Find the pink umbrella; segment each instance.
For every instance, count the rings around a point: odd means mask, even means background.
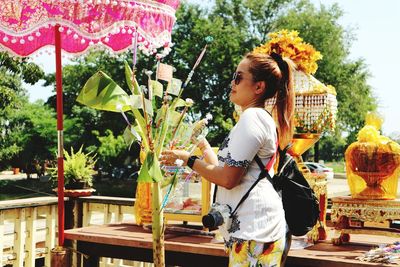
[[[58,240],[61,247],[64,243],[64,186],[63,163],[63,111],[61,50],[73,54],[80,54],[92,47],[104,46],[116,52],[121,52],[133,47],[135,65],[136,61],[136,51],[138,47],[146,55],[156,54],[159,59],[169,53],[171,45],[171,35],[172,27],[176,19],[175,12],[179,5],[180,0],[0,0],[0,50],[7,51],[16,56],[25,57],[31,55],[41,48],[55,45],[56,71],[57,113],[58,148],[58,217],[59,233]]]

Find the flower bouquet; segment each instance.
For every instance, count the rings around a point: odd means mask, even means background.
[[[135,205],[135,213],[136,223],[140,225],[152,223],[154,260],[155,266],[164,266],[164,253],[163,236],[164,230],[163,209],[168,200],[168,196],[172,195],[178,181],[179,168],[174,171],[172,175],[160,166],[159,158],[163,149],[183,149],[191,152],[206,130],[204,122],[190,123],[186,120],[188,109],[193,105],[193,101],[189,99],[184,100],[181,98],[182,92],[189,82],[195,69],[200,62],[206,50],[206,45],[184,83],[180,80],[173,77],[173,67],[159,62],[154,80],[152,71],[146,71],[147,84],[140,86],[135,77],[135,70],[136,56],[133,62],[133,70],[125,61],[125,70],[126,80],[131,94],[126,93],[120,86],[102,71],[96,72],[86,83],[78,96],[77,101],[87,106],[98,109],[121,113],[127,125],[123,135],[129,146],[134,142],[139,142],[141,147],[140,158],[142,163],[139,174]],[[130,121],[126,115],[128,111],[132,112],[134,120]],[[169,187],[165,196],[162,198],[162,187]],[[161,81],[167,82],[166,89]],[[207,38],[206,42],[211,42],[212,38]]]

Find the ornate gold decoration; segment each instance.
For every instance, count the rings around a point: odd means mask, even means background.
[[[351,218],[362,221],[377,222],[381,222],[387,220],[395,220],[400,219],[400,199],[392,200],[368,200],[354,199],[350,197],[338,197],[332,199],[331,218],[332,222],[337,222],[341,216],[345,216]]]

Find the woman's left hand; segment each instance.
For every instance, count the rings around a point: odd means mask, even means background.
[[[187,165],[188,158],[190,157],[190,153],[186,151],[182,150],[166,150],[161,153],[160,161],[162,165],[172,166],[175,165],[176,160],[179,159],[183,161],[183,166]]]

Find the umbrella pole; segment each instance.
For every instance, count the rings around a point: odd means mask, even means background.
[[[56,76],[56,88],[57,110],[57,123],[58,145],[58,154],[57,158],[58,164],[58,245],[63,247],[64,241],[64,215],[65,217],[64,208],[64,176],[63,147],[63,105],[62,82],[62,74],[61,51],[61,35],[59,29],[60,25],[58,23],[55,27],[55,42]]]

